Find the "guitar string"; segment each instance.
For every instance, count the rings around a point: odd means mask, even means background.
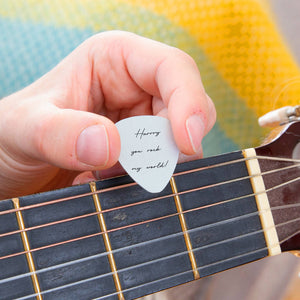
[[[115,249],[111,252],[114,254],[124,251],[132,250],[133,248],[163,241],[181,236],[183,236],[183,232],[181,230],[177,232],[167,235],[149,240],[138,243],[131,245]],[[203,225],[200,227],[193,228],[188,230],[189,234],[208,229],[212,227],[225,225],[227,223],[234,222],[246,218],[259,215],[257,211],[251,213],[227,219],[217,222],[210,224]],[[37,274],[57,269],[63,267],[82,262],[97,258],[100,258],[107,255],[107,251],[99,254],[89,256],[71,261],[55,265],[41,269],[36,271],[36,275]],[[21,278],[25,275],[31,274],[33,273],[25,273],[21,275],[16,275],[12,277],[0,280],[0,284],[4,283],[10,280],[15,280]]]
[[[289,240],[291,238],[299,234],[300,234],[300,229],[298,230],[292,234],[291,234],[287,237],[284,239],[280,241],[280,244],[285,242]],[[297,222],[300,221],[300,218],[298,218],[294,220]]]
[[[43,291],[41,294],[45,294],[63,289],[94,280],[103,278],[104,277],[109,276],[114,274],[114,272],[110,272],[101,274],[94,277],[67,284]],[[123,272],[131,270],[136,268],[145,266],[150,264],[177,257],[181,255],[187,254],[191,251],[182,251],[184,252],[174,254],[164,257],[156,259],[121,269],[117,270],[119,274]],[[194,252],[215,246],[223,243],[232,241],[240,238],[244,238],[247,236],[253,235],[265,231],[262,229],[257,231],[256,231],[245,234],[244,235],[231,238],[218,242],[213,243],[193,249]],[[199,270],[218,264],[238,258],[242,256],[249,255],[255,252],[263,251],[269,249],[266,247],[260,248],[253,251],[247,252],[241,255],[236,256],[228,258],[208,264],[197,268]],[[26,299],[29,297],[36,295],[37,294],[33,294],[17,299]],[[146,284],[131,288],[130,289],[134,289],[148,284],[150,283],[146,283]],[[276,226],[286,225],[284,224],[288,222],[284,222]],[[114,294],[104,295],[103,297],[106,297]],[[275,227],[273,226],[264,230],[270,230],[268,229]],[[123,293],[129,289],[126,290],[122,290]],[[280,244],[284,242],[283,239]],[[296,220],[299,221],[300,217]],[[187,271],[191,272],[192,270]],[[116,294],[118,293],[113,293]]]
[[[285,183],[283,183],[256,194],[250,194],[241,196],[206,205],[187,210],[183,212],[184,214],[203,209],[224,204],[228,203],[260,194],[268,192],[299,180],[300,176]],[[33,252],[49,248],[84,239],[90,238],[96,236],[103,235],[105,232],[99,232],[92,234],[72,239],[63,241],[58,243],[51,244],[37,248],[31,249],[30,252]],[[121,227],[108,230],[107,229],[107,233],[109,233],[123,229],[129,228],[140,225],[172,217],[179,215],[178,211],[177,213],[170,214],[140,222],[131,224]],[[16,256],[26,253],[30,251],[23,251],[21,252],[12,254],[0,257],[0,260]],[[188,190],[189,193],[192,190]],[[47,225],[49,224],[45,224],[45,226]],[[74,218],[69,218],[72,219]],[[60,222],[62,221],[57,221]]]
[[[286,221],[267,228],[257,230],[223,240],[204,245],[193,249],[192,251],[194,252],[215,246],[252,235],[258,234],[270,229],[275,228],[281,227],[285,225],[300,221],[300,217],[293,220]],[[251,217],[259,215],[269,210],[262,210],[264,211],[250,213],[224,220],[210,224],[203,225],[199,227],[194,228],[187,230],[189,234],[208,229],[212,227],[222,226]],[[183,236],[184,232],[180,231],[179,232],[160,237],[154,239],[115,249],[111,252],[114,254],[124,251],[128,251],[136,247],[143,246],[170,239],[178,237]],[[35,274],[39,274],[55,270],[61,268],[90,260],[99,258],[107,256],[107,252],[103,252],[98,254],[59,264],[48,267],[41,269],[35,271]],[[1,279],[0,284],[30,276],[34,273],[30,272],[25,273],[7,278]],[[167,259],[183,254],[189,253],[191,251],[185,251],[175,254],[160,258],[159,260],[166,258]],[[151,263],[149,262],[144,263],[132,266],[125,269],[119,269],[118,272],[127,270],[144,265]],[[283,243],[283,242],[298,233],[296,232],[289,237],[285,239],[280,241],[279,244]],[[151,261],[153,264],[157,259]],[[106,275],[115,273],[111,272]]]
[[[157,279],[150,282],[148,282],[129,288],[122,290],[122,293],[149,285],[164,280],[172,278],[194,272],[191,270],[187,270],[170,276],[166,276],[162,278]],[[67,288],[95,280],[103,278],[103,274],[95,276],[94,277],[85,279],[72,283],[67,284],[63,286],[46,290],[41,292],[42,295],[48,293],[57,291],[63,288]],[[229,258],[225,259],[221,261],[212,263],[205,266],[198,267],[197,269],[200,270],[221,263],[241,258],[248,255],[254,254],[261,251],[267,250],[266,246],[265,248],[261,248],[256,250]],[[115,292],[113,293],[104,295],[99,298],[95,298],[98,299],[104,299],[111,296],[120,294],[120,292]],[[30,294],[32,295],[27,295],[23,297],[18,298],[15,300],[24,300],[37,295],[38,294]]]
[[[289,169],[296,168],[300,166],[300,164],[296,164],[285,167],[264,172],[258,174],[254,174],[250,176],[246,176],[229,180],[228,181],[224,181],[217,183],[183,191],[179,192],[176,194],[170,194],[158,197],[152,198],[138,202],[133,203],[108,209],[102,211],[101,213],[104,214],[113,211],[140,205],[160,200],[167,199],[176,195],[181,195],[211,188],[218,186],[236,182],[252,178],[258,176],[262,176],[278,172],[284,171]],[[93,212],[91,213],[85,214],[74,217],[64,219],[47,223],[34,226],[26,228],[0,234],[0,238],[10,235],[33,230],[63,223],[97,215],[100,213],[98,212]],[[226,203],[236,199],[232,198],[234,199],[229,199],[212,204],[213,206]]]
[[[94,212],[92,213],[86,214],[71,218],[67,218],[60,221],[52,222],[50,222],[46,224],[35,226],[21,230],[18,230],[6,233],[0,234],[0,238],[9,235],[19,233],[23,231],[29,231],[31,230],[53,225],[82,218],[87,217],[93,216],[99,214],[99,212]],[[176,194],[169,194],[171,195],[166,195],[141,201],[137,203],[128,204],[127,203],[126,208],[128,207],[135,206],[151,202],[174,196]],[[207,185],[209,186],[205,186],[194,189],[187,190],[179,193],[177,194],[179,195],[207,188],[212,187],[212,185]],[[229,183],[233,181],[234,180],[238,181],[251,178],[251,176],[247,176],[245,177],[238,178],[230,181],[225,181],[215,184],[216,185],[221,185]],[[104,210],[103,209],[102,213],[112,212],[111,211],[125,208],[125,206],[118,206],[120,207],[116,207]],[[297,166],[293,165],[284,168],[272,170],[269,172],[275,172],[285,170],[291,168],[297,167]],[[23,209],[14,209],[14,211],[10,210],[9,211],[5,211],[2,215],[18,211],[20,211]],[[267,174],[268,173],[263,173],[256,175],[252,175],[252,177],[255,176],[259,176]],[[99,193],[101,192],[100,190]],[[91,194],[93,193],[88,193]]]
[[[3,211],[0,211],[0,216],[11,213],[15,213],[19,211],[22,211],[54,204],[80,198],[82,197],[89,196],[96,194],[102,194],[108,192],[133,186],[135,186],[138,184],[135,182],[125,184],[102,189],[95,192],[89,192],[76,195],[67,197],[60,198],[52,200],[26,206],[15,209],[16,208]],[[275,160],[281,162],[300,163],[300,159],[282,158],[276,158],[265,156],[253,156],[251,157],[237,159],[232,161],[224,162],[197,168],[176,173],[173,174],[174,177],[202,171],[206,170],[220,167],[241,162],[245,162],[249,160],[255,159],[270,160]],[[258,176],[262,174],[256,175]],[[171,196],[173,195],[168,195]]]
[[[201,190],[218,186],[225,184],[231,183],[235,183],[236,181],[240,181],[252,178],[258,176],[270,174],[293,168],[298,167],[298,165],[292,165],[287,167],[271,170],[266,172],[249,176],[242,177],[235,179],[220,182],[215,184],[187,190],[186,191],[178,192],[176,195],[181,195]],[[10,235],[20,233],[24,231],[29,231],[41,228],[59,224],[84,218],[94,216],[99,214],[99,212],[93,212],[91,213],[85,214],[70,218],[66,218],[61,220],[51,222],[30,227],[0,234],[0,238]],[[135,203],[125,205],[104,210],[101,212],[102,214],[110,212],[116,210],[120,210],[126,208],[160,200],[175,196],[175,193],[174,194],[166,195],[154,198],[152,198]],[[218,202],[211,205],[215,205],[219,204],[225,204],[222,202]],[[236,200],[234,199],[223,200],[226,201]]]
[[[274,226],[259,230],[238,236],[229,238],[225,240],[220,241],[209,244],[193,249],[194,252],[215,246],[249,236],[264,232],[264,230],[268,230],[274,227]],[[183,251],[185,252],[178,253],[164,257],[152,260],[152,261],[142,263],[121,269],[118,270],[119,275],[122,272],[147,265],[152,263],[156,263],[164,260],[169,259],[185,254],[189,253],[191,251]],[[42,294],[51,292],[66,288],[74,285],[93,280],[96,279],[93,277],[73,283],[57,287],[50,290],[43,291]],[[19,279],[26,276],[29,276],[33,273],[26,273],[28,274],[23,274],[16,277],[10,278],[7,280],[0,280],[0,284],[12,280]],[[275,226],[275,228],[298,221],[300,221],[300,217],[295,220],[284,222]],[[97,276],[98,279],[108,276],[113,274],[115,272],[111,272],[103,274]],[[300,232],[300,229],[297,233],[293,233],[291,236],[280,241],[279,244],[283,243],[285,241],[299,232]],[[37,271],[36,274],[46,272],[42,269]],[[212,264],[218,264],[224,262],[223,261],[218,261]],[[210,265],[206,265],[199,268],[199,269],[208,267]],[[204,225],[202,228],[195,228],[198,230],[203,230]],[[229,220],[225,220],[225,224],[229,222]],[[30,296],[25,296],[24,300],[25,299]],[[249,255],[248,251],[245,255]],[[228,259],[236,259],[234,257]],[[256,212],[250,215],[257,214]],[[52,267],[51,269],[57,269]],[[209,225],[214,225],[213,223]],[[262,249],[267,249],[266,247]],[[133,245],[134,247],[137,245]],[[98,257],[101,255],[97,255]]]
[[[47,245],[36,248],[34,248],[29,251],[24,251],[15,253],[0,257],[0,260],[24,254],[30,252],[34,252],[61,245],[69,243],[78,241],[89,238],[102,235],[105,233],[109,233],[120,230],[133,227],[140,225],[145,224],[156,221],[165,219],[179,215],[179,212],[159,217],[136,223],[131,224],[121,227],[114,228],[106,231],[107,232],[99,232],[92,234],[79,237],[72,239],[67,240],[57,243]],[[256,195],[271,191],[278,188],[296,181],[300,179],[299,177],[269,189],[256,194],[245,195],[238,197],[215,203],[202,206],[187,210],[183,213],[186,214],[195,211],[211,207],[220,205],[221,204],[228,203],[242,199],[248,198],[254,195]],[[295,207],[299,206],[296,203],[294,206]]]
[[[260,233],[261,233],[265,230],[269,230],[271,227],[262,229],[239,236],[229,238],[225,240],[220,241],[209,244],[193,249],[194,252],[215,246],[235,240]],[[167,259],[188,253],[190,251],[185,251],[180,253],[160,258],[147,262],[118,270],[119,273],[138,267],[144,266],[148,264],[155,263],[162,260]],[[24,274],[4,280],[1,280],[0,283],[1,284],[8,281],[13,280],[19,279],[26,276],[29,276],[33,273]],[[300,217],[297,220],[289,221],[278,224],[274,227],[279,227],[295,221],[300,221]],[[53,267],[47,268],[47,270],[43,269],[37,271],[36,274],[51,270],[56,269],[54,265]],[[114,274],[110,272],[105,274],[101,274],[98,278],[99,278]],[[202,230],[206,227],[210,227],[215,224],[209,224],[208,226],[204,226],[201,228],[196,228],[196,230]],[[57,290],[68,287],[69,285],[65,286],[61,286],[54,289],[55,290],[51,289],[51,291]],[[66,266],[68,264],[63,264],[57,267],[57,268]],[[104,255],[102,254],[92,257],[97,258]],[[218,222],[221,223],[229,223],[229,220],[225,220],[225,222]],[[284,239],[279,242],[281,243],[288,239],[288,238]],[[120,248],[114,251],[115,253],[120,251]],[[250,214],[253,215],[257,215],[257,212]],[[82,283],[81,280],[78,284]],[[91,277],[90,280],[94,280]],[[215,262],[220,263],[221,261]],[[133,245],[134,247],[138,245]],[[293,236],[294,234],[290,235]]]
[[[71,287],[88,282],[99,279],[108,276],[112,275],[116,272],[110,272],[102,274],[96,276],[81,280],[71,283],[59,286],[46,290],[42,291],[41,294],[46,294],[70,287]],[[178,257],[179,256],[190,253],[191,252],[187,250],[182,252],[155,259],[147,262],[145,262],[118,270],[118,274],[137,268],[146,266],[147,265]],[[218,242],[213,243],[203,246],[195,248],[192,251],[194,252],[215,246],[249,236],[264,232],[264,230],[269,230],[275,226],[271,226],[271,227],[264,229],[259,230],[245,234],[241,236],[234,237]],[[233,260],[256,253],[261,251],[268,250],[268,247],[264,247],[228,258],[211,263],[197,268],[198,271],[212,266]],[[154,281],[149,282],[136,286],[126,289],[122,290],[122,293],[134,289],[142,287],[149,284],[169,278],[170,277],[165,277]],[[119,294],[116,292],[111,294],[105,295],[98,299],[104,299],[110,296]],[[184,272],[178,273],[174,275],[171,275],[171,277],[178,276],[183,273],[192,272],[192,269]],[[18,299],[28,299],[28,298],[36,295],[37,294],[32,294]],[[283,223],[276,225],[277,227],[285,225],[287,222],[283,222]],[[284,242],[284,239],[278,243],[280,244]],[[300,222],[300,217],[295,220]]]
[[[186,275],[190,273],[193,274],[193,270],[189,270],[178,273],[154,280],[153,281],[138,285],[139,286],[133,286],[133,287],[122,290],[122,294],[123,293],[137,289],[153,284],[166,280],[171,279],[173,279],[180,276]],[[250,253],[242,254],[229,259],[224,260],[223,262],[227,262],[228,261],[242,258],[247,255],[255,254],[261,251],[266,250],[266,248],[260,248],[262,249],[255,250]],[[96,298],[92,299],[95,300],[101,300],[106,299],[109,297],[120,294],[120,292],[116,292],[109,294]],[[204,267],[198,267],[197,270],[199,271],[204,268],[218,264],[218,261],[217,263],[213,263]],[[23,299],[28,299],[28,297],[27,297]],[[193,278],[192,280],[189,281],[193,281]],[[186,282],[181,282],[184,283]]]
[[[54,204],[79,198],[96,194],[100,194],[124,188],[127,188],[132,186],[136,186],[138,184],[135,182],[131,182],[133,183],[129,183],[125,184],[102,189],[95,192],[89,192],[76,195],[67,197],[60,198],[40,203],[34,204],[19,208],[20,209],[11,209],[3,211],[0,211],[0,216],[5,214],[14,213],[18,211],[22,211]],[[237,159],[229,162],[225,162],[216,164],[209,166],[201,167],[186,171],[182,172],[174,173],[173,176],[175,177],[179,175],[183,175],[183,173],[187,173],[186,174],[195,172],[199,171],[203,171],[207,169],[215,168],[225,166],[229,164],[234,164],[239,162],[246,161],[249,159],[241,158],[242,159]]]
[[[113,273],[112,271],[111,274],[106,273],[104,277],[103,275],[105,274],[98,275],[91,278],[84,279],[79,281],[67,284],[46,290],[42,291],[41,295],[49,294],[54,292],[81,284],[93,281],[94,280],[101,279],[106,276],[108,275],[112,275]],[[203,266],[197,268],[198,271],[215,265],[241,258],[242,257],[246,256],[262,251],[267,250],[267,246],[259,249],[229,258]],[[127,289],[123,289],[122,292],[123,294],[128,291],[147,286],[147,285],[152,284],[156,282],[164,280],[174,276],[175,277],[183,274],[184,273],[188,273],[192,272],[192,270],[189,270],[169,276],[160,278],[156,280],[149,282],[144,283]],[[110,296],[120,294],[117,292],[109,294],[107,294],[100,297],[102,298],[96,298],[99,299],[104,299]],[[37,295],[38,294],[32,294],[16,299],[23,300],[24,300]],[[120,274],[119,270],[118,273]]]

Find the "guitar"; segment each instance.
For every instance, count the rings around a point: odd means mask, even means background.
[[[178,165],[169,184],[160,194],[147,193],[127,176],[120,177],[33,195],[0,201],[0,299],[132,299],[178,285],[269,256],[276,255],[289,250],[300,256],[300,122],[296,121],[287,125],[277,138],[267,145],[185,163]]]

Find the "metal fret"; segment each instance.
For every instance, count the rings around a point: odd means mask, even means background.
[[[263,232],[253,191],[244,159],[241,151],[234,152],[191,162],[178,166],[176,171],[181,172],[196,168],[202,168],[202,172],[197,172],[176,177],[176,185],[179,193],[196,188],[200,188],[198,191],[189,193],[181,193],[180,198],[187,226],[191,230],[199,228],[202,230],[196,230],[189,233],[193,248],[194,255],[201,278],[254,260],[259,259],[268,255],[265,239]],[[201,207],[201,209],[187,213],[184,212]],[[221,225],[216,225],[226,220],[235,220],[226,222]],[[233,161],[232,165],[223,163]],[[241,217],[250,214],[247,218]],[[210,168],[210,166],[218,166],[214,168]],[[232,260],[233,257],[239,258]]]
[[[28,263],[29,269],[31,273],[31,277],[36,295],[37,300],[42,300],[41,290],[36,272],[36,270],[32,255],[30,251],[30,245],[29,243],[27,234],[25,230],[25,226],[22,214],[20,210],[16,211],[17,222],[18,220],[19,229],[23,231],[21,231],[21,236],[25,252],[26,250],[26,258]],[[19,209],[20,207],[19,200],[18,198],[14,198],[12,199],[15,209]]]
[[[190,240],[190,236],[189,236],[187,227],[181,203],[180,198],[178,194],[177,187],[173,176],[172,178],[171,176],[170,183],[174,196],[174,200],[176,205],[177,211],[180,214],[178,215],[180,222],[185,241],[189,256],[189,257],[193,271],[194,279],[199,279],[200,277],[197,266],[193,251],[192,245]]]
[[[103,232],[103,238],[109,261],[110,265],[113,275],[115,286],[118,293],[118,296],[119,300],[125,300],[124,296],[122,292],[122,289],[115,262],[109,237],[107,231],[106,225],[102,212],[101,204],[97,193],[96,192],[97,190],[95,182],[91,182],[89,185],[91,190],[94,194],[93,193],[93,198],[96,210],[99,214],[97,215],[99,224],[102,232]]]

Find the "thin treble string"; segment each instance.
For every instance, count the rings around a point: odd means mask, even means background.
[[[180,231],[179,232],[160,237],[146,241],[127,246],[115,249],[111,252],[114,254],[124,251],[132,250],[134,247],[144,246],[166,240],[178,237],[183,236],[184,232]],[[257,211],[241,216],[235,217],[210,224],[203,225],[200,227],[193,228],[186,231],[190,234],[207,229],[212,227],[221,226],[231,222],[237,221],[258,215],[259,213]],[[60,268],[68,266],[101,257],[107,256],[108,252],[104,252],[98,254],[63,263],[41,269],[34,272],[38,274],[54,270]],[[19,275],[16,275],[9,278],[4,279],[0,280],[0,284],[25,277],[27,275],[31,275],[33,272],[30,272]]]
[[[76,195],[67,197],[60,198],[53,200],[47,201],[40,203],[30,205],[16,209],[11,209],[3,211],[0,211],[0,216],[3,215],[13,213],[20,211],[32,209],[45,206],[76,199],[83,197],[90,196],[96,194],[100,194],[120,189],[126,188],[137,185],[137,183],[136,182],[132,182],[127,184],[115,186],[108,188],[104,188],[100,190],[93,192],[89,192]],[[225,162],[217,164],[204,167],[197,168],[190,170],[173,174],[173,176],[176,176],[191,173],[219,167],[225,166],[229,164],[233,164],[244,161],[245,161],[251,158],[246,159],[242,158],[243,159],[239,159],[228,162]],[[162,196],[165,197],[169,197],[169,195],[165,195],[167,196]]]
[[[215,246],[242,238],[259,233],[274,227],[273,225],[271,227],[252,232],[239,236],[231,238],[221,241],[213,243],[193,249],[194,252]],[[118,274],[119,273],[147,265],[152,263],[156,263],[163,260],[177,257],[181,255],[189,253],[191,251],[183,251],[185,252],[178,253],[146,262],[118,270]],[[110,273],[105,273],[92,278],[90,278],[73,283],[65,285],[59,286],[55,288],[41,292],[44,294],[62,289],[89,281],[102,278],[113,274],[115,272],[108,272]],[[6,282],[12,280],[18,279],[27,276],[25,275],[29,276],[34,273],[28,273],[20,276],[12,278],[4,281]],[[218,261],[209,265],[204,266],[197,269],[206,268],[209,266],[214,264],[218,264],[225,261],[225,260],[221,261]],[[284,222],[275,226],[276,227],[278,227],[292,222],[290,221]],[[35,272],[36,274],[41,273],[46,271],[43,269]],[[236,257],[225,259],[228,260],[236,259]],[[19,299],[26,299],[30,296],[26,296]],[[300,221],[300,218],[293,221]],[[262,249],[268,249],[266,248],[262,248],[258,250],[260,251]],[[224,223],[229,222],[227,219]],[[249,256],[249,252],[245,254]],[[4,283],[3,279],[0,283]],[[253,213],[257,215],[257,212]],[[201,229],[203,230],[204,225]],[[113,252],[116,253],[116,251]],[[46,269],[49,270],[49,268]]]
[[[135,206],[157,201],[159,200],[166,199],[170,197],[174,197],[176,195],[181,195],[219,186],[244,180],[259,176],[270,174],[286,170],[300,166],[300,164],[295,165],[291,165],[286,167],[267,171],[262,173],[256,174],[249,176],[242,177],[209,185],[197,188],[187,190],[174,194],[170,194],[141,201],[136,203],[136,202],[129,204],[121,206],[108,209],[101,211],[102,214]],[[67,218],[60,220],[47,223],[26,228],[0,234],[0,238],[6,236],[20,233],[25,231],[29,231],[58,224],[76,220],[97,215],[101,213],[95,211],[95,212],[90,213],[70,218]],[[218,202],[213,205],[225,204],[223,202]],[[225,201],[231,201],[236,199],[230,199]],[[277,186],[280,187],[280,185]]]
[[[11,209],[3,211],[0,211],[0,216],[11,213],[15,213],[19,211],[27,210],[54,204],[68,201],[91,195],[104,193],[120,189],[126,188],[137,185],[136,181],[128,184],[113,186],[115,187],[104,188],[95,192],[89,192],[67,197],[60,198],[53,200],[43,202],[30,205],[23,207]],[[242,158],[227,162],[220,163],[203,167],[201,167],[189,170],[176,173],[173,174],[174,177],[183,175],[191,173],[198,172],[206,170],[224,166],[241,162],[245,162],[249,160],[256,159],[274,160],[281,161],[292,162],[296,163],[296,162],[300,163],[300,160],[296,159],[278,158],[274,158],[266,156],[251,156],[253,157]],[[173,194],[165,196],[168,197]]]
[[[118,270],[118,274],[127,271],[137,268],[145,266],[151,264],[160,262],[169,259],[174,258],[188,253],[192,251],[186,250],[179,253],[177,253],[145,262]],[[97,276],[78,281],[64,285],[53,288],[42,292],[41,294],[45,294],[63,289],[94,280],[109,276],[114,274],[116,272],[109,272]],[[255,231],[240,236],[229,238],[220,242],[217,242],[195,248],[192,250],[194,252],[215,246],[232,241],[247,237],[264,231],[263,229]],[[253,253],[268,249],[267,247],[263,247],[253,251],[245,253],[246,254],[239,255],[225,259],[196,268],[199,270],[218,264],[228,261],[236,259],[244,256],[253,254]],[[19,299],[26,299],[33,295],[28,295]],[[265,231],[275,227],[272,226],[265,229]],[[280,226],[285,224],[281,223]],[[39,272],[37,270],[36,274]],[[128,290],[123,290],[124,292]]]
[[[188,253],[192,251],[194,252],[226,243],[260,233],[262,233],[271,229],[280,227],[295,222],[300,221],[300,216],[299,218],[292,220],[280,223],[276,225],[265,228],[234,237],[219,241],[195,248],[192,250],[185,251],[150,261],[124,268],[118,270],[118,272],[125,271],[150,264],[151,263],[162,261],[162,260],[176,257],[180,255]],[[47,272],[71,265],[98,258],[105,256],[109,253],[108,252],[104,252],[99,254],[87,257],[56,265],[35,271],[34,273],[30,272],[23,274],[0,280],[0,284],[30,276],[35,273],[37,275],[41,273]],[[255,212],[236,217],[224,220],[214,223],[201,226],[197,228],[190,229],[186,231],[190,234],[207,229],[211,227],[221,226],[236,221],[253,216],[259,215],[268,211],[270,211],[266,209],[259,212]],[[123,251],[127,251],[131,249],[142,245],[143,246],[157,242],[180,236],[183,236],[184,232],[179,232],[177,233],[161,237],[147,241],[124,247],[112,250],[113,254]],[[108,273],[102,274],[102,276],[110,275],[115,272],[110,272]],[[298,233],[293,233],[291,237],[295,235]],[[280,244],[286,240],[279,242]]]
[[[289,158],[279,157],[281,158],[277,157],[260,156],[258,155],[254,157],[257,159],[268,160],[284,162],[299,163],[300,163],[300,159]],[[250,159],[252,159],[251,157]]]
[[[280,243],[284,243],[285,242],[291,238],[298,234],[300,234],[300,228],[299,230],[292,234],[287,237],[280,242]],[[299,217],[297,221],[300,221],[300,219]]]
[[[188,274],[189,273],[193,273],[193,270],[187,270],[170,276],[166,276],[146,283],[141,284],[137,286],[134,286],[130,288],[122,290],[122,293],[141,288],[149,285],[152,284],[158,283],[164,280],[166,280]],[[237,255],[233,257],[209,264],[205,265],[206,266],[197,267],[197,270],[200,271],[206,268],[220,264],[226,262],[224,263],[234,260],[246,257],[246,256],[258,253],[264,250],[267,250],[267,247],[263,247],[265,248],[260,248],[244,254]],[[99,298],[94,298],[93,300],[103,299],[116,295],[120,294],[120,292],[116,292],[102,296]]]
[[[122,293],[123,293],[137,289],[142,288],[149,285],[161,282],[161,281],[170,279],[185,275],[191,273],[192,275],[193,271],[194,270],[189,270],[178,273],[161,278],[145,283],[122,290]],[[222,263],[237,259],[244,258],[245,256],[255,254],[261,251],[266,250],[267,250],[266,246],[265,248],[261,248],[244,254],[238,255],[228,259],[224,259],[224,260],[209,264],[205,266],[197,267],[197,270],[200,271],[203,269]],[[98,298],[94,298],[93,300],[102,300],[112,296],[120,294],[121,292],[116,292],[102,296]],[[20,298],[23,299],[28,299],[27,295],[26,298]],[[96,277],[94,280],[97,279]]]
[[[4,259],[24,254],[30,252],[40,251],[41,250],[54,247],[56,246],[65,244],[81,240],[93,237],[102,235],[105,233],[109,233],[123,229],[124,229],[140,225],[145,224],[156,221],[179,215],[178,211],[177,213],[172,214],[160,217],[153,219],[131,224],[126,226],[121,227],[108,230],[105,232],[99,232],[81,237],[63,241],[61,242],[48,245],[37,248],[32,249],[29,251],[24,251],[17,253],[15,253],[0,257],[0,259]],[[219,205],[218,201],[217,203],[206,205],[207,206],[198,207],[188,210],[185,211],[184,214],[187,213],[214,206]],[[245,198],[247,198],[251,195],[245,195],[236,198],[230,199],[223,201],[223,203],[226,202],[230,202]],[[300,179],[300,177],[296,179],[290,180],[289,182],[279,185],[282,186],[288,184],[297,180]],[[264,193],[269,191],[267,190],[252,195],[258,195]],[[272,188],[268,190],[274,190],[274,188]]]
[[[43,295],[53,292],[59,291],[59,290],[71,287],[88,282],[95,280],[100,279],[107,276],[113,275],[115,272],[111,272],[109,273],[103,274],[71,283],[63,285],[50,289],[42,291],[41,292],[40,294]],[[244,257],[264,250],[267,250],[267,247],[263,247],[250,252],[238,255],[225,259],[199,267],[197,267],[197,270],[201,270],[212,266],[226,262]],[[136,286],[126,289],[122,290],[122,294],[123,293],[130,290],[143,287],[149,284],[152,284],[159,281],[169,278],[170,277],[164,277],[157,280],[149,282]],[[16,299],[23,300],[24,300],[34,296],[38,294],[32,294]],[[193,270],[189,270],[170,276],[173,277],[178,276],[188,272],[193,272]],[[126,268],[118,270],[117,273],[119,274],[122,272],[129,271],[127,270],[132,268],[131,266],[130,268]],[[105,295],[100,298],[98,299],[103,299],[102,297],[106,297],[119,294],[116,292],[114,293]],[[173,255],[171,256],[173,257],[185,254],[186,254],[190,251],[186,251],[179,254]],[[143,263],[138,266],[141,267],[147,263]],[[163,259],[157,259],[158,262]],[[148,261],[147,264],[149,264]],[[153,260],[152,263],[154,262]]]
[[[78,281],[46,290],[41,292],[42,295],[57,291],[63,289],[71,287],[84,283],[99,279],[108,276],[112,275],[116,272],[109,272],[103,274]],[[263,247],[258,249],[228,258],[205,265],[197,268],[198,272],[206,268],[217,265],[222,263],[227,262],[245,257],[268,249],[268,247]],[[188,254],[191,250],[187,250],[182,252],[171,255],[153,260],[117,270],[118,274],[133,269],[162,261],[168,259],[174,258],[184,254]],[[241,238],[259,233],[265,230],[258,230],[258,231],[248,233],[241,236],[234,237],[223,241],[214,243],[196,248],[195,247],[192,251],[195,252],[201,250],[227,242],[235,240]],[[179,273],[166,277],[160,278],[156,280],[149,282],[123,290],[122,289],[122,293],[149,285],[163,280],[183,275],[183,274],[192,273],[194,270],[190,270]],[[121,292],[116,292],[108,294],[96,299],[104,299],[110,296],[116,295]],[[17,299],[24,300],[36,295],[38,294],[32,294],[21,298]],[[276,226],[281,226],[288,222],[284,222]],[[268,230],[275,227],[273,226],[265,229]],[[286,240],[282,240],[279,244],[283,243]],[[297,221],[300,220],[298,217]]]
[[[290,206],[289,205],[289,207],[290,207]],[[276,208],[277,208],[277,207],[276,206]]]
[[[57,291],[63,289],[71,287],[88,282],[99,279],[108,276],[112,275],[116,272],[110,272],[103,274],[99,275],[89,278],[78,281],[46,290],[41,292],[42,295]],[[268,249],[267,247],[263,247],[243,254],[238,255],[218,261],[199,267],[197,267],[197,270],[200,271],[206,268],[226,262],[242,258]],[[159,262],[168,259],[177,257],[181,255],[187,254],[192,251],[183,251],[185,252],[178,253],[165,257],[160,258],[147,262],[125,268],[117,270],[118,274],[135,268],[142,267],[149,264]],[[180,276],[184,274],[193,272],[193,270],[190,270],[182,272],[167,277],[159,278],[159,279],[126,289],[122,290],[122,293],[139,288],[152,284],[156,282],[161,282],[162,280]],[[96,299],[104,299],[110,296],[119,294],[119,292],[108,294]],[[33,294],[17,299],[24,300],[29,298],[37,294]],[[194,252],[200,250],[206,246],[193,249]],[[233,240],[237,238],[235,237],[227,240]],[[254,233],[250,233],[249,235]]]
[[[165,219],[176,216],[180,214],[179,212],[159,217],[136,223],[130,224],[122,227],[110,229],[105,232],[99,232],[92,234],[56,243],[32,249],[29,251],[24,251],[17,253],[15,253],[0,257],[0,259],[4,259],[16,256],[30,252],[33,252],[42,250],[69,243],[89,238],[102,235],[105,233],[109,233],[120,230],[133,227],[140,225],[145,224],[156,221]],[[279,185],[258,193],[254,193],[249,195],[245,195],[235,198],[233,198],[219,202],[198,207],[188,210],[184,211],[183,214],[189,213],[193,211],[197,211],[203,209],[228,203],[253,196],[265,193],[275,189],[294,182],[300,179],[300,177],[296,178]]]
[[[271,208],[272,212],[274,210],[293,208],[300,207],[300,203],[297,203],[293,204],[287,204],[283,205],[275,206]]]

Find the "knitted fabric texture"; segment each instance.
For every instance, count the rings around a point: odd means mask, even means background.
[[[2,39],[0,46],[0,98],[14,92],[29,84],[48,71],[84,40],[95,33],[108,30],[127,30],[177,47],[190,54],[198,65],[206,90],[216,105],[218,116],[216,125],[204,140],[204,152],[206,156],[248,147],[259,145],[266,132],[257,125],[258,116],[282,106],[299,104],[300,86],[300,70],[281,37],[265,2],[257,0],[130,0],[125,1],[117,0],[42,0],[0,0],[0,35]]]

